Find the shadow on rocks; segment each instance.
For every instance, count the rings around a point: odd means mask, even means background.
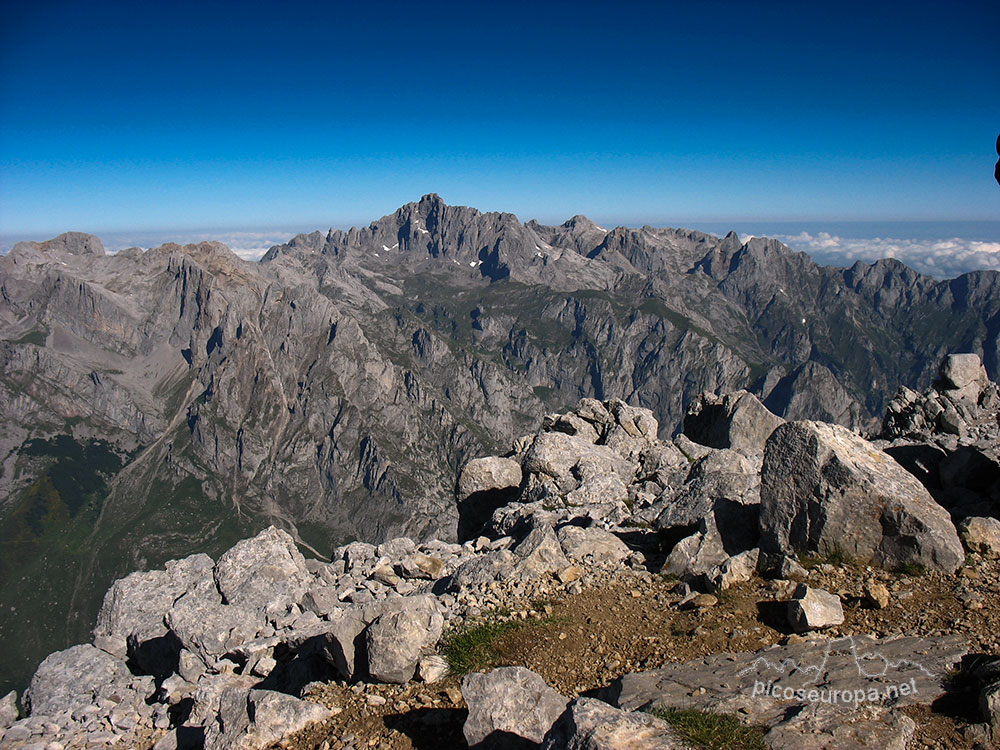
[[[467,709],[453,708],[422,708],[404,713],[386,715],[383,719],[386,727],[406,735],[410,740],[415,750],[439,750],[443,748],[468,748],[463,732],[463,727],[468,715]],[[508,745],[499,745],[496,747],[508,747]]]
[[[787,635],[794,632],[787,620],[788,603],[785,601],[761,601],[757,603],[758,616],[761,622],[767,626]]]

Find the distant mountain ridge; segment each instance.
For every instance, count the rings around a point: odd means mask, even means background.
[[[877,417],[900,384],[923,389],[947,351],[975,351],[994,380],[1000,368],[1000,273],[975,272],[941,283],[890,260],[843,269],[821,267],[774,240],[649,227],[603,229],[580,215],[557,227],[446,204],[432,193],[363,228],[299,235],[250,264],[216,242],[105,254],[98,238],[71,232],[44,243],[20,243],[0,259],[0,559],[0,595],[18,608],[0,619],[0,643],[27,661],[80,638],[113,577],[198,551],[216,553],[272,522],[321,554],[349,538],[454,536],[458,525],[453,491],[457,469],[470,457],[505,451],[514,437],[535,428],[542,415],[587,397],[618,398],[654,410],[666,435],[678,427],[686,407],[701,391],[749,389],[786,418],[810,417],[861,427]],[[52,611],[69,611],[65,623]]]

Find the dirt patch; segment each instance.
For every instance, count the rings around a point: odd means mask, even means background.
[[[524,606],[540,614],[496,640],[496,665],[521,665],[538,673],[561,694],[571,697],[601,689],[625,673],[650,669],[715,653],[753,651],[792,638],[779,615],[793,584],[755,579],[722,592],[714,607],[680,610],[676,581],[642,571],[622,569],[576,595],[561,592],[548,601],[534,601]],[[851,634],[938,636],[956,632],[968,637],[973,652],[1000,656],[1000,563],[970,557],[970,567],[956,575],[898,575],[859,566],[820,566],[812,571],[809,583],[839,594],[845,603],[845,623],[828,631],[831,636]],[[466,746],[461,730],[466,714],[456,675],[437,683],[399,686],[330,684],[316,687],[309,699],[341,710],[329,721],[281,743],[282,748],[336,750],[373,747],[401,750]],[[917,724],[916,746],[946,750],[972,747],[961,731],[971,719],[945,700],[931,707],[907,708],[906,712]],[[891,593],[885,609],[867,609],[862,598],[865,581],[884,583]]]

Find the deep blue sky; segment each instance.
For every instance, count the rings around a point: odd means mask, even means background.
[[[266,225],[337,226],[367,222],[431,190],[451,202],[556,222],[581,212],[603,222],[675,224],[697,220],[997,219],[1000,215],[1000,189],[991,176],[1000,126],[1000,3],[808,3],[804,2],[564,3],[262,3],[10,2],[0,4],[0,229],[4,234]]]

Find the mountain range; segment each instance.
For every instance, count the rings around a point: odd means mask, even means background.
[[[845,268],[823,267],[774,240],[653,227],[604,229],[580,215],[556,227],[447,204],[432,193],[363,228],[300,235],[251,264],[218,242],[106,253],[98,237],[77,233],[17,245],[0,259],[0,596],[0,646],[5,654],[0,691],[21,683],[44,654],[85,638],[106,589],[115,577],[196,552],[215,554],[273,522],[318,557],[352,538],[378,542],[396,536],[456,538],[459,518],[454,493],[457,471],[471,457],[507,451],[515,437],[535,430],[543,416],[591,395],[653,409],[665,438],[677,430],[688,405],[703,391],[749,390],[782,417],[820,419],[864,430],[878,419],[899,385],[926,388],[946,352],[979,353],[992,380],[1000,374],[1000,273],[985,270],[938,282],[890,259]]]

